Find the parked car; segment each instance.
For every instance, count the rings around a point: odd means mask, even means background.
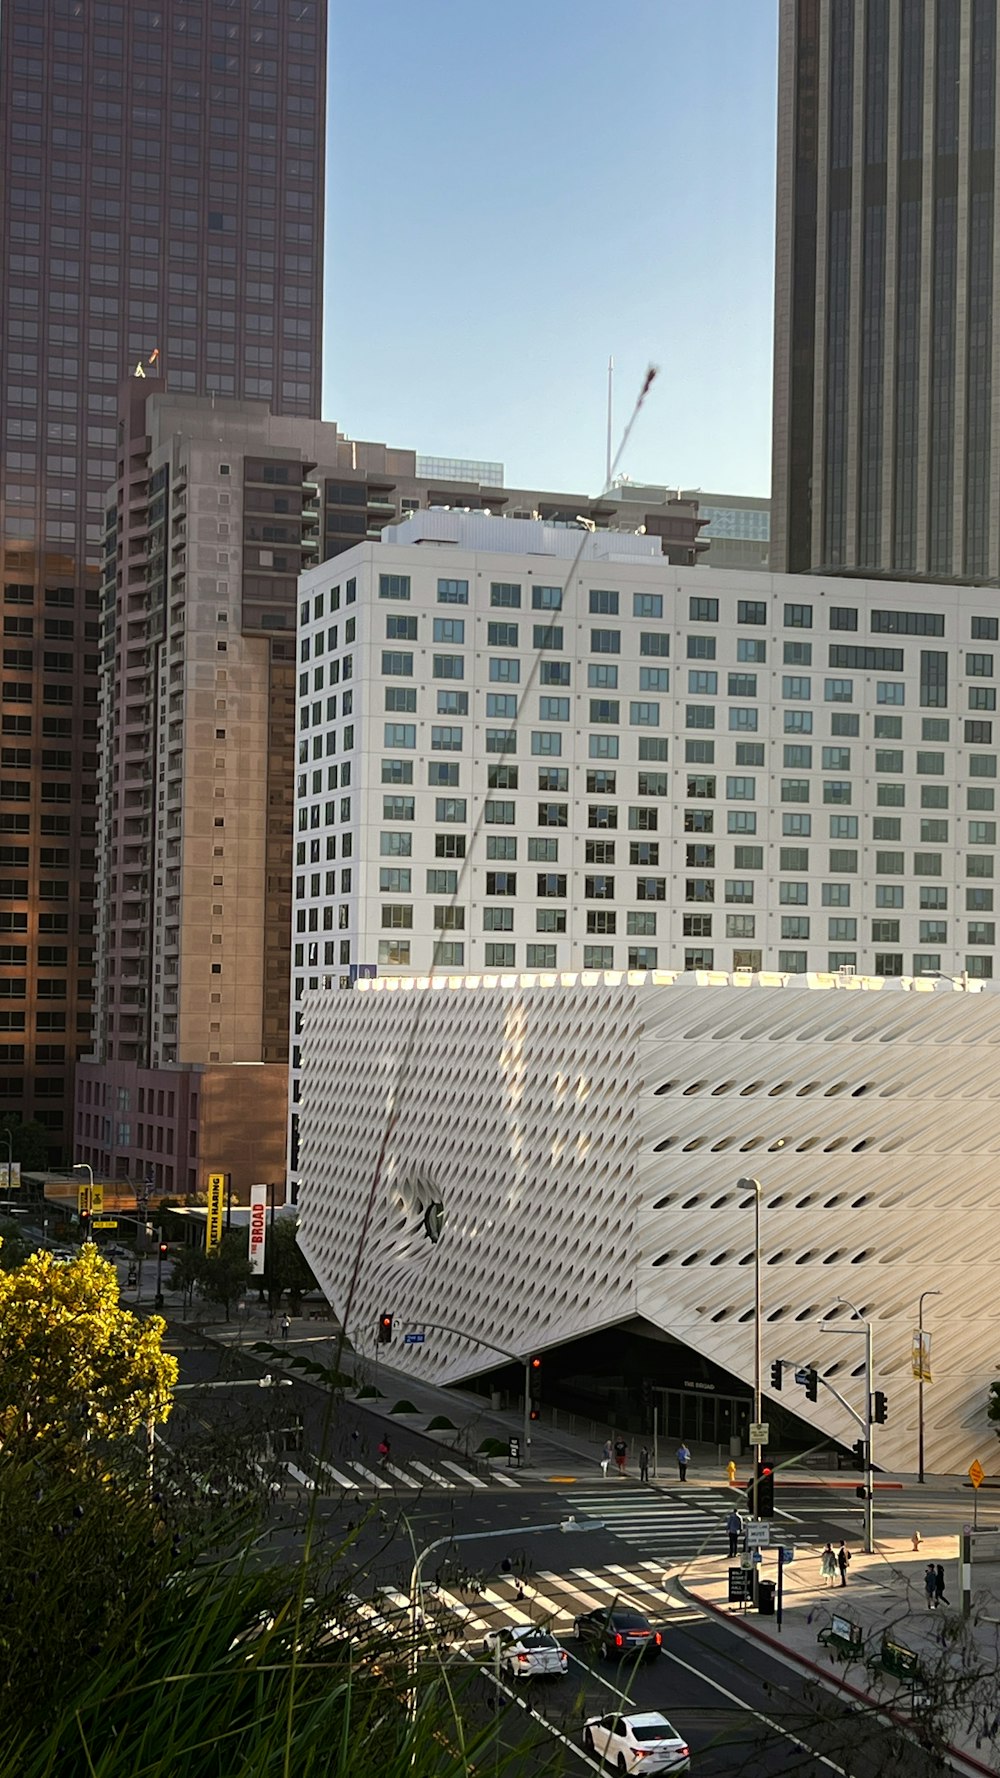
[[[659,1712],[645,1712],[626,1715],[614,1713],[588,1719],[583,1729],[583,1743],[587,1752],[601,1758],[603,1768],[625,1774],[640,1771],[645,1774],[686,1773],[690,1771],[690,1749],[666,1716]]]
[[[499,1649],[499,1659],[512,1680],[545,1676],[565,1676],[568,1670],[568,1656],[556,1639],[546,1630],[526,1625],[503,1628],[489,1632],[483,1640],[484,1653],[495,1660]]]
[[[646,1617],[634,1608],[613,1604],[606,1607],[599,1607],[577,1618],[575,1628],[578,1641],[595,1648],[606,1658],[621,1658],[628,1654],[640,1654],[647,1659],[656,1658],[662,1646],[662,1633],[648,1622]]]

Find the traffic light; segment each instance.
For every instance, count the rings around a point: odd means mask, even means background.
[[[773,1466],[767,1460],[762,1460],[757,1467],[756,1490],[753,1478],[747,1483],[747,1501],[749,1510],[756,1513],[758,1517],[772,1517],[774,1512],[774,1479]]]
[[[392,1341],[393,1318],[392,1313],[384,1313],[380,1316],[378,1330],[378,1344],[388,1344]]]
[[[532,1402],[529,1413],[529,1421],[540,1421],[540,1405],[536,1402]]]
[[[168,1245],[166,1241],[161,1241],[158,1248],[159,1256],[162,1258],[166,1256],[168,1252]]]
[[[781,1361],[776,1361],[772,1363],[770,1373],[772,1390],[777,1392],[781,1390],[782,1386],[783,1367]]]
[[[818,1374],[815,1368],[809,1367],[806,1371],[805,1391],[807,1400],[814,1403],[818,1400]]]
[[[859,1439],[852,1448],[853,1464],[855,1468],[863,1471],[867,1469],[867,1446],[865,1440]]]
[[[875,1424],[881,1425],[887,1423],[887,1399],[885,1393],[881,1391],[875,1391],[873,1396],[872,1411],[872,1419]]]

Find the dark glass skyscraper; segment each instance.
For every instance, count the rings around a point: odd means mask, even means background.
[[[773,471],[772,566],[778,570],[886,573],[894,577],[1000,581],[1000,304],[994,298],[998,277],[997,0],[780,0],[780,35]]]
[[[123,375],[152,359],[168,390],[264,399],[280,414],[320,415],[326,38],[326,0],[41,0],[5,0],[0,11],[0,425],[3,453],[3,658],[0,684],[0,1105],[48,1127],[50,1159],[68,1158],[73,1063],[90,1048],[98,726],[99,587],[106,494],[118,476],[117,391]]]

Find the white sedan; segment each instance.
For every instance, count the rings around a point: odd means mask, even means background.
[[[568,1656],[550,1632],[528,1625],[491,1631],[484,1638],[483,1645],[484,1653],[496,1662],[498,1658],[512,1680],[527,1678],[566,1675],[568,1668]]]
[[[661,1712],[645,1712],[640,1714],[623,1715],[614,1713],[588,1719],[584,1726],[583,1740],[586,1751],[600,1757],[604,1766],[620,1773],[685,1773],[690,1771],[690,1751],[687,1744]]]

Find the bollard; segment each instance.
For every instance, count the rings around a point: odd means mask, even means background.
[[[914,1551],[919,1551],[921,1540],[921,1533],[916,1529],[912,1534],[912,1547]]]

